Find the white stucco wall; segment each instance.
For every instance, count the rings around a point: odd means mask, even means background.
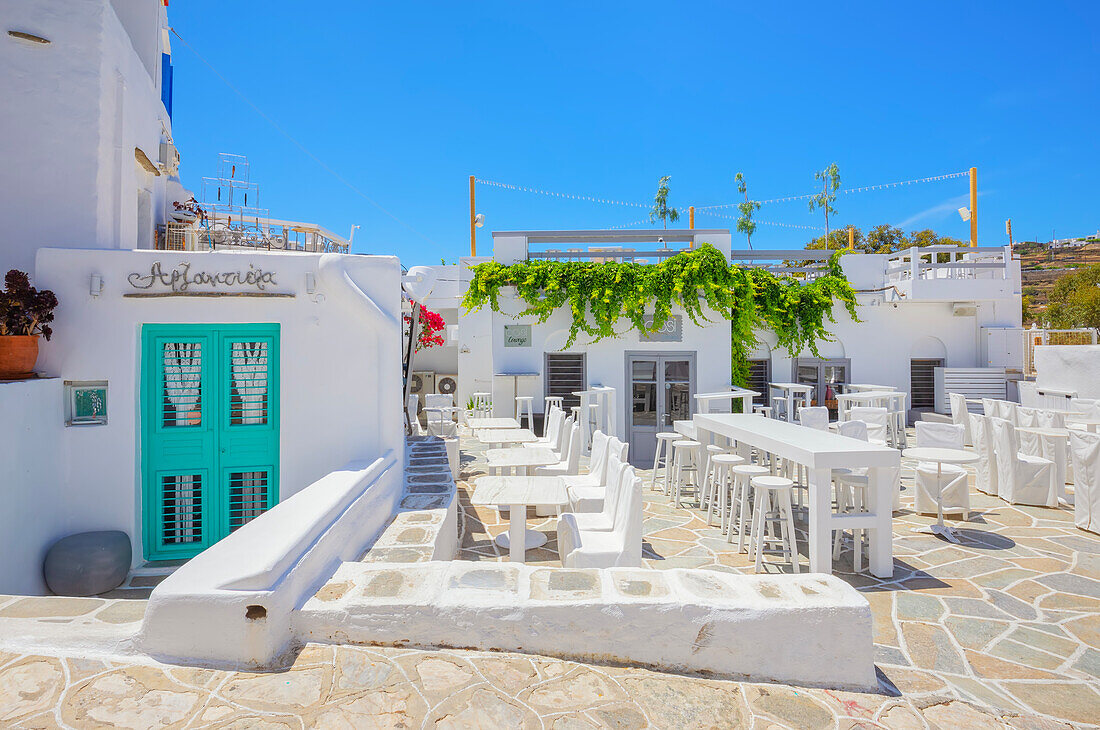
[[[60,402],[32,415],[42,419],[15,462],[56,461],[62,507],[73,517],[65,525],[69,532],[117,528],[131,534],[136,565],[142,561],[139,403],[141,328],[142,323],[279,323],[281,327],[280,498],[285,499],[344,463],[403,450],[400,379],[400,265],[395,257],[342,255],[127,252],[44,249],[38,253],[37,283],[54,290],[60,301],[53,340],[43,344],[37,370],[65,380],[108,380],[108,425],[64,428]],[[156,260],[168,269],[186,261],[205,271],[247,270],[250,264],[276,273],[276,291],[294,293],[294,298],[126,298],[128,273],[147,272]],[[40,544],[55,536],[51,530],[32,527],[27,539]],[[89,295],[91,274],[101,275],[105,287],[99,298]],[[0,553],[8,553],[16,536],[1,532]],[[41,565],[21,565],[21,586]],[[306,293],[307,272],[315,278],[317,295]]]
[[[1074,346],[1065,345],[1061,346],[1036,346],[1034,352],[1034,357],[1037,376],[1036,382],[1037,388],[1073,392],[1080,398],[1093,399],[1100,398],[1100,345],[1086,345]]]
[[[0,383],[0,494],[4,497],[0,512],[0,592],[12,594],[41,594],[47,590],[41,569],[47,549],[53,541],[70,533],[74,518],[62,477],[62,462],[56,449],[63,436],[62,382],[58,379],[41,379],[15,382]]]
[[[150,190],[154,223],[164,220],[166,175],[154,176],[137,166],[133,149],[139,146],[154,163],[158,160],[161,137],[172,133],[169,119],[159,96],[160,29],[153,19],[162,17],[163,7],[154,13],[136,8],[132,21],[157,65],[151,76],[109,0],[0,0],[4,28],[30,33],[51,40],[45,46],[0,35],[0,147],[0,218],[6,232],[0,240],[0,270],[16,268],[32,273],[36,250],[42,246],[66,247],[132,248],[138,244],[137,203],[140,189]]]

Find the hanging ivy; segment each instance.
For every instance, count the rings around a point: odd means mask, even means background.
[[[564,349],[571,347],[582,332],[596,341],[624,334],[615,329],[622,319],[639,334],[659,331],[678,304],[693,323],[701,326],[712,321],[711,315],[731,321],[732,365],[734,383],[744,383],[747,376],[747,355],[758,343],[755,332],[761,327],[775,331],[779,345],[795,356],[807,348],[818,357],[817,342],[831,340],[825,321],[835,322],[832,312],[833,302],[840,302],[857,322],[855,294],[839,266],[839,252],[828,261],[826,274],[808,281],[773,274],[763,269],[729,264],[723,254],[710,244],[679,253],[653,265],[615,262],[599,263],[540,260],[507,265],[492,261],[473,266],[474,275],[462,305],[469,312],[488,304],[494,312],[500,312],[499,297],[501,287],[512,286],[527,307],[515,317],[533,316],[544,324],[558,308],[569,307],[573,319]]]

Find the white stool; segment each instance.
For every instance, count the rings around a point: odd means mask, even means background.
[[[651,489],[656,489],[657,473],[658,469],[663,467],[665,471],[662,479],[664,484],[663,493],[667,496],[670,492],[671,478],[671,470],[672,442],[682,439],[682,435],[676,432],[657,432],[656,437],[656,445],[651,480]]]
[[[784,477],[770,476],[758,476],[751,479],[754,496],[754,509],[750,548],[755,564],[755,572],[761,571],[766,542],[779,543],[778,552],[784,555],[789,555],[795,574],[799,573],[799,563],[791,500],[792,481]],[[780,536],[776,538],[773,525],[778,523],[780,528]]]
[[[521,428],[523,427],[522,419],[526,417],[527,423],[527,428],[533,430],[533,396],[520,396],[515,398],[516,403],[515,412],[515,417]]]
[[[789,421],[789,408],[790,398],[783,396],[776,396],[771,398],[771,404],[775,411],[775,417],[781,420]]]
[[[773,410],[772,406],[768,405],[754,405],[753,410],[754,414],[762,415],[768,418],[773,418]]]
[[[476,417],[488,418],[492,416],[492,397],[490,393],[482,392],[476,392],[472,394],[474,402],[474,412]]]
[[[745,539],[750,525],[752,492],[751,481],[754,477],[770,475],[770,468],[760,465],[744,463],[732,466],[730,470],[733,482],[732,495],[729,501],[729,511],[728,520],[724,518],[724,522],[728,528],[727,535],[727,543],[733,543],[733,531],[736,524],[738,534],[738,552],[746,552]]]
[[[726,448],[713,444],[708,444],[701,452],[703,459],[700,472],[703,476],[701,483],[701,497],[699,505],[700,509],[708,508],[711,503],[712,499],[713,484],[711,478],[711,460],[713,456],[728,452]]]
[[[837,512],[846,513],[856,513],[863,512],[869,483],[869,476],[862,471],[836,470],[834,476],[836,488]],[[865,530],[861,528],[852,528],[853,548],[853,570],[860,573],[862,569],[862,551],[865,534]],[[841,554],[843,530],[836,530],[834,535],[833,556],[834,560],[839,558]]]
[[[716,507],[719,513],[721,528],[725,531],[727,519],[727,512],[732,484],[732,467],[746,463],[745,459],[738,455],[726,453],[711,454],[707,477],[708,488],[710,498],[707,513],[707,524],[711,525],[711,519]]]
[[[680,507],[683,491],[689,486],[698,498],[699,493],[699,469],[700,453],[702,444],[698,441],[687,439],[672,441],[673,455],[672,496],[673,505]],[[691,484],[686,483],[691,476]]]

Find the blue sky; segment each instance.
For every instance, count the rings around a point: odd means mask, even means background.
[[[344,235],[357,223],[355,252],[398,254],[408,266],[468,254],[468,175],[557,192],[648,203],[661,175],[672,175],[672,205],[701,207],[738,200],[732,176],[743,170],[755,199],[813,192],[813,172],[837,161],[845,187],[859,187],[979,168],[979,241],[987,246],[1005,243],[1004,221],[1011,216],[1016,240],[1091,234],[1100,227],[1096,193],[1100,162],[1100,2],[744,3],[552,2],[384,3],[190,0],[171,3],[168,20],[181,36],[256,105],[332,170],[394,217],[352,190],[262,118],[175,38],[174,135],[183,156],[183,183],[199,194],[201,177],[215,174],[218,152],[246,154],[271,216],[315,222]],[[954,210],[967,204],[967,178],[840,196],[836,223],[867,227],[886,222],[966,238],[970,230]],[[486,215],[478,252],[489,253],[491,230],[606,227],[630,225],[647,217],[646,209],[569,200],[478,186],[478,210]],[[757,218],[787,225],[823,226],[823,220],[800,201],[764,205]],[[815,231],[762,224],[752,243],[759,249],[801,246]],[[698,213],[696,227],[733,227],[733,221]]]

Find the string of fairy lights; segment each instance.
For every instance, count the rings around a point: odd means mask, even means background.
[[[652,204],[640,203],[601,196],[553,191],[539,188],[479,178],[475,178],[475,182],[480,185],[562,199],[645,209],[652,209]],[[880,184],[840,189],[839,193],[844,195],[896,188],[906,186],[937,182],[967,176],[969,171],[960,171],[951,173]],[[696,207],[694,212],[735,221],[737,217],[715,212],[721,210],[735,208],[744,201]],[[809,193],[751,201],[762,205],[814,199],[819,193]],[[761,220],[754,220],[756,224],[811,231],[825,231],[822,227]],[[624,229],[647,224],[652,222],[650,218],[644,218],[632,222],[609,227],[613,229]]]

